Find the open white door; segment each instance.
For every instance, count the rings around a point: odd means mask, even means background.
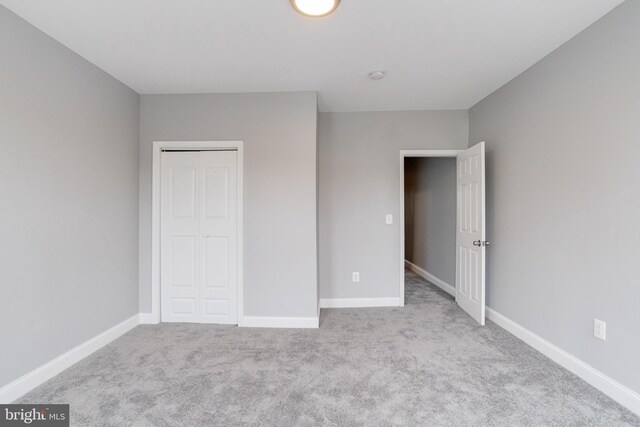
[[[456,224],[457,228],[456,245],[456,303],[483,326],[485,323],[485,253],[488,243],[485,239],[485,175],[484,142],[481,142],[457,155],[457,217]]]

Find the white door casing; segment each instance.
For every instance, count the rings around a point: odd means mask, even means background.
[[[237,198],[238,190],[237,174],[238,158],[236,151],[198,151],[176,152],[165,151],[161,157],[160,240],[161,317],[163,322],[181,322],[237,324],[238,238]]]
[[[399,292],[400,306],[405,306],[405,271],[406,267],[405,256],[405,196],[404,198],[405,185],[404,164],[406,158],[457,158],[458,154],[465,150],[400,150],[399,165],[400,176],[399,199],[399,209],[400,213],[398,222],[399,226],[400,238],[399,281]]]
[[[481,325],[485,325],[485,255],[487,243],[485,239],[485,169],[484,142],[481,142],[457,155],[457,173],[456,266],[456,303]]]

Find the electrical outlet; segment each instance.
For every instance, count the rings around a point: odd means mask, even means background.
[[[359,282],[360,282],[360,273],[358,272],[353,272],[352,275],[352,282],[356,283]]]
[[[606,340],[606,322],[603,321],[598,319],[594,319],[594,329],[593,333],[595,337],[602,340]]]
[[[387,214],[385,218],[386,224],[389,225],[393,224],[393,218],[392,214]]]

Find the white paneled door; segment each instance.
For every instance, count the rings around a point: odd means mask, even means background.
[[[180,322],[237,324],[237,266],[238,262],[237,215],[237,151],[196,151],[176,152],[166,151],[162,153],[161,174],[161,267],[160,271],[161,291],[161,319],[165,322]]]
[[[484,141],[458,154],[457,159],[457,211],[456,264],[457,268],[456,281],[456,303],[483,326],[485,323],[485,254],[488,243],[485,239],[485,174]]]

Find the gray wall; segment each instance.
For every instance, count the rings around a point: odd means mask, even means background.
[[[488,252],[487,305],[636,391],[640,391],[640,286],[637,265],[640,254],[640,167],[640,1],[629,0],[521,75],[470,110],[470,145],[485,139],[487,146],[487,198],[488,239],[493,243]],[[592,334],[594,317],[607,321],[607,342],[595,339]]]
[[[320,282],[322,298],[352,298],[399,297],[400,230],[398,218],[400,210],[400,171],[399,150],[404,149],[465,149],[468,142],[468,115],[466,111],[409,111],[402,112],[340,113],[321,113],[319,121],[319,169]],[[351,274],[354,270],[361,273],[361,283],[351,283]],[[394,225],[385,225],[385,214],[393,214]]]
[[[138,234],[138,162],[139,98],[137,94],[7,10],[0,5],[0,201],[0,261],[0,387],[126,319],[138,312],[138,275],[137,270]]]
[[[244,140],[244,312],[245,316],[317,317],[316,178],[316,139],[317,117],[316,94],[309,92],[292,93],[177,95],[143,95],[141,101],[140,189],[140,312],[150,312],[151,268],[151,167],[152,141],[157,140]]]
[[[405,158],[405,259],[420,267],[455,288],[456,194],[456,158]]]

